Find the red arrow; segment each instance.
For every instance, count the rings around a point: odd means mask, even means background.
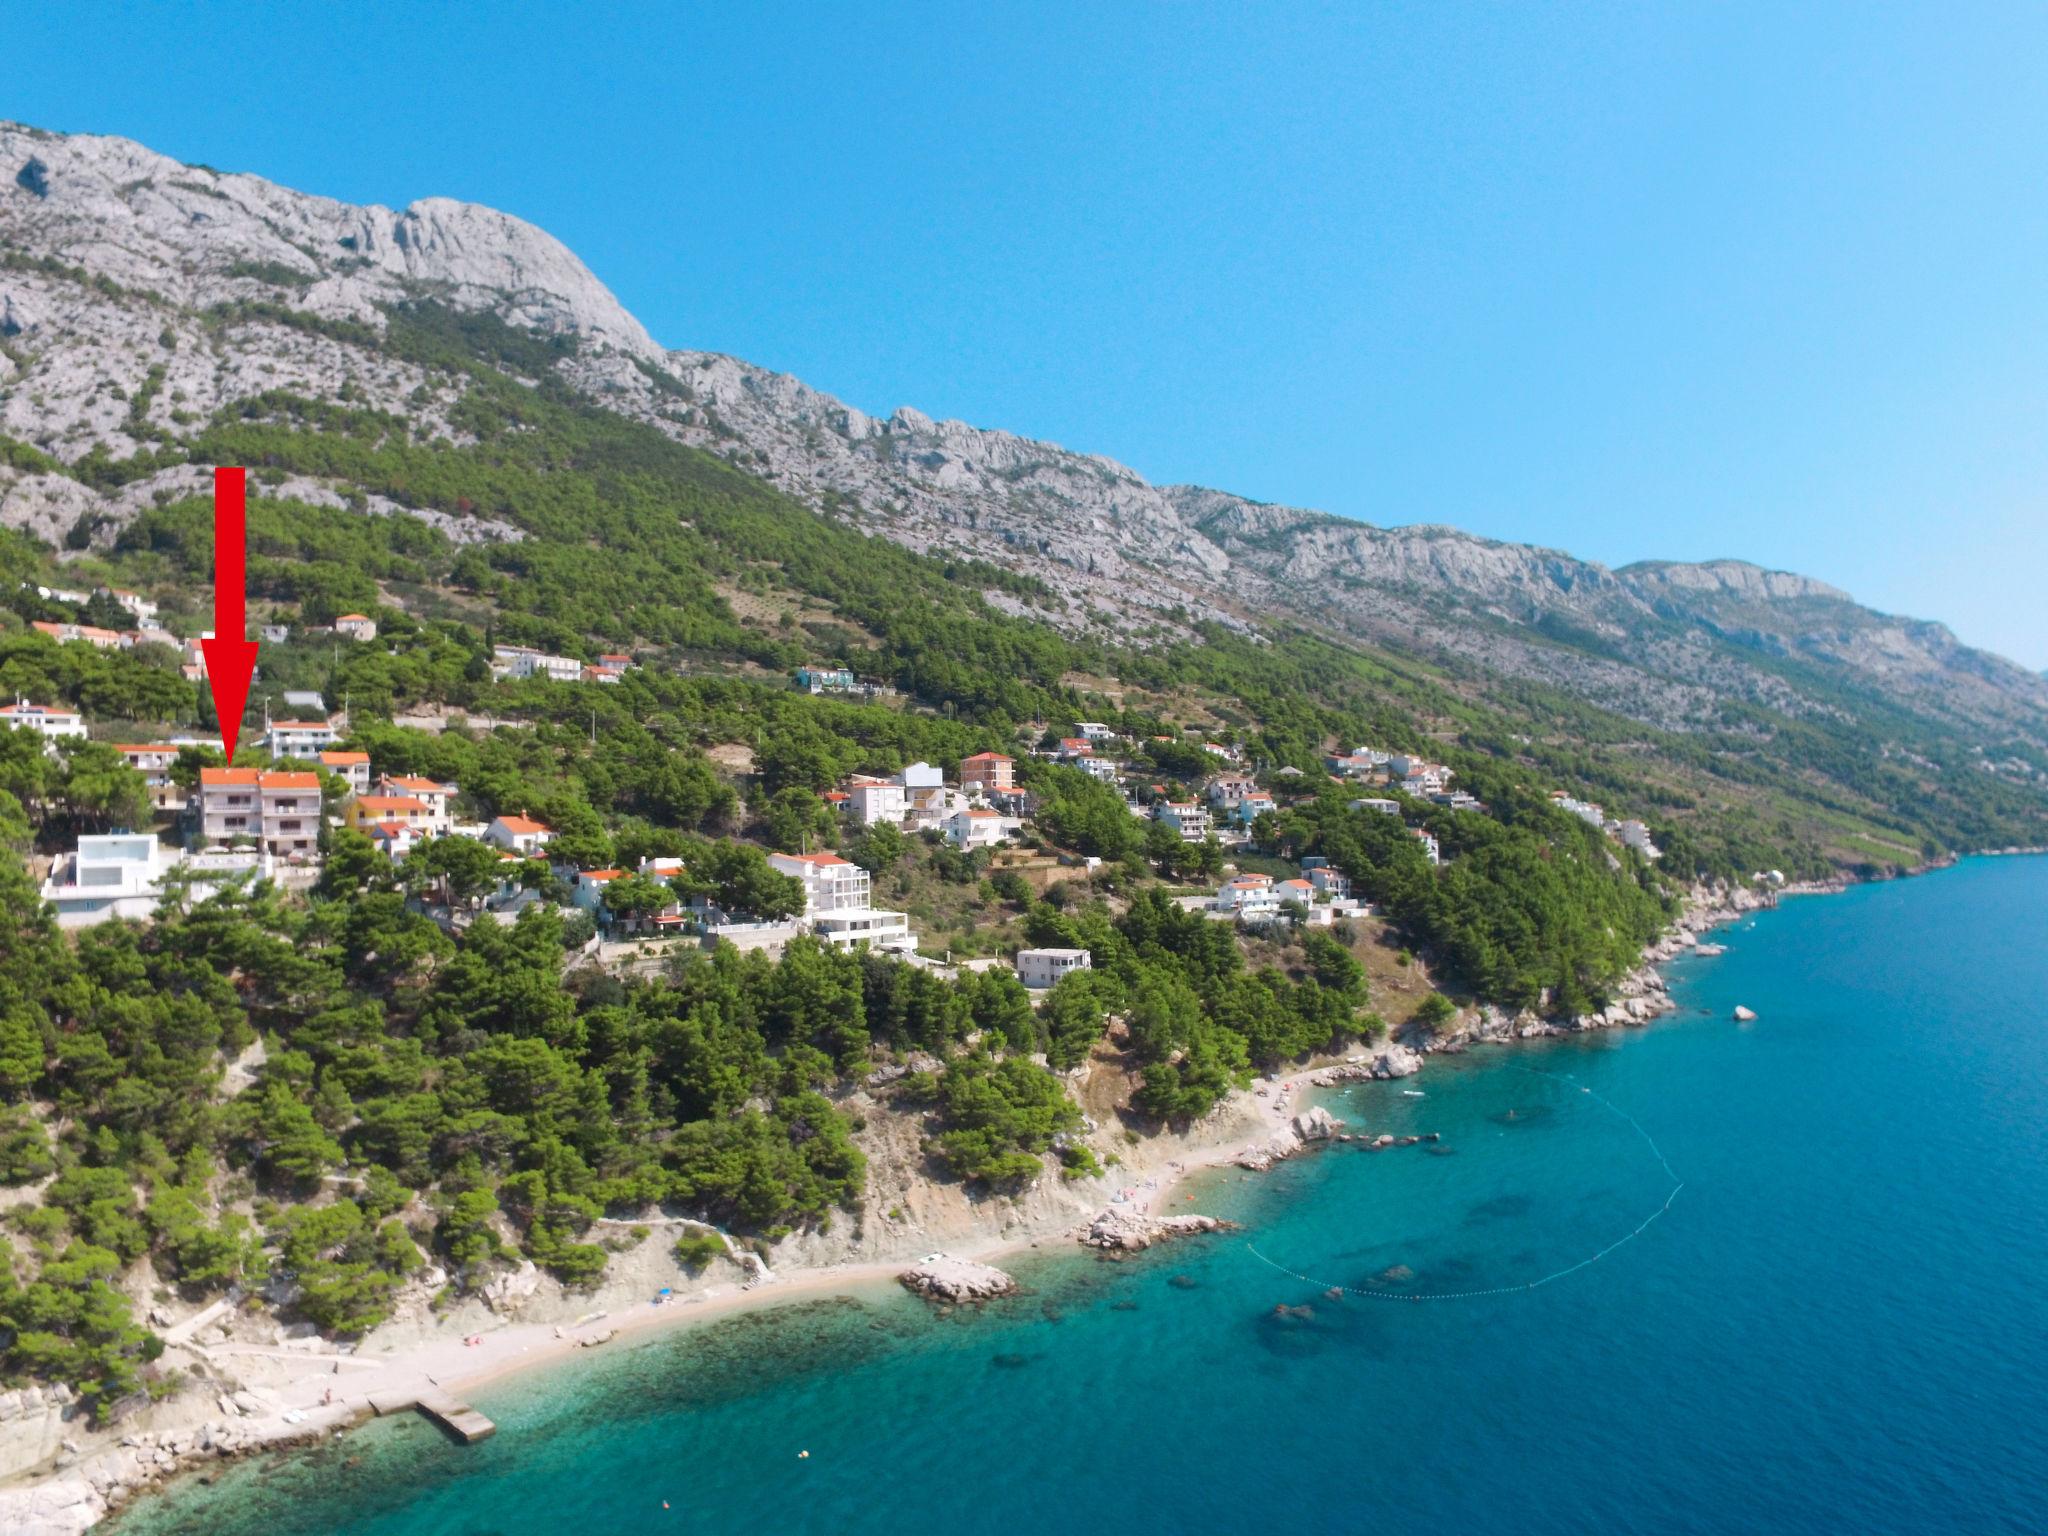
[[[238,467],[220,467],[215,470],[215,530],[216,552],[215,612],[213,637],[200,640],[227,763],[232,766],[256,660],[258,645],[246,638],[245,605],[246,522],[245,517],[245,469]]]

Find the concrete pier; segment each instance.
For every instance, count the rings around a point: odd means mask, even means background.
[[[495,1434],[495,1424],[475,1409],[437,1388],[428,1388],[416,1394],[398,1393],[371,1396],[370,1404],[377,1416],[386,1416],[415,1409],[453,1437],[471,1445]]]

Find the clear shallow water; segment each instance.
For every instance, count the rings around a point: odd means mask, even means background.
[[[888,1290],[717,1322],[477,1394],[500,1434],[464,1450],[411,1420],[375,1425],[320,1453],[243,1464],[206,1489],[191,1483],[119,1520],[119,1536],[754,1530],[782,1532],[1329,1532],[2039,1532],[2048,1520],[2048,859],[2005,859],[1787,906],[1722,934],[1731,953],[1674,970],[1686,1014],[1647,1029],[1432,1062],[1414,1098],[1364,1084],[1326,1101],[1356,1129],[1440,1131],[1442,1151],[1329,1149],[1257,1179],[1212,1175],[1191,1207],[1240,1218],[1250,1230],[1115,1264],[1049,1252],[1012,1266],[1037,1294],[947,1322]],[[1472,1301],[1333,1300],[1259,1261],[1250,1246],[1317,1280],[1372,1290],[1399,1264],[1412,1291],[1525,1283],[1599,1251],[1659,1209],[1671,1183],[1643,1138],[1578,1084],[1636,1118],[1686,1184],[1669,1211],[1599,1262],[1537,1290]],[[1750,1027],[1727,1021],[1737,1002],[1763,1015]]]

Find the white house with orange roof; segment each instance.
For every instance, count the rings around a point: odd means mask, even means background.
[[[311,772],[269,771],[221,767],[200,770],[200,827],[205,844],[224,844],[239,838],[250,839],[271,856],[301,862],[317,856],[322,810],[318,777]]]
[[[483,841],[523,857],[537,856],[552,837],[551,829],[543,822],[520,815],[501,815],[491,820],[483,835]]]
[[[421,842],[425,840],[426,834],[418,827],[401,820],[385,820],[360,823],[357,829],[364,833],[378,850],[394,861],[402,860]]]
[[[1280,898],[1271,877],[1263,874],[1248,873],[1239,875],[1223,883],[1218,889],[1214,904],[1215,910],[1243,917],[1270,916],[1278,911]]]
[[[994,846],[1007,840],[1022,828],[1021,819],[980,807],[962,807],[946,819],[942,826],[943,834],[954,847],[965,851]]]
[[[460,786],[417,775],[398,776],[386,774],[376,780],[377,793],[415,798],[426,806],[429,816],[429,830],[438,835],[447,832],[453,824],[452,801]]]
[[[353,640],[367,642],[375,639],[378,631],[375,621],[367,615],[352,613],[336,617],[332,626],[336,634]]]
[[[319,752],[317,761],[324,770],[342,780],[351,794],[360,796],[368,791],[370,783],[370,758],[367,752],[330,749]]]

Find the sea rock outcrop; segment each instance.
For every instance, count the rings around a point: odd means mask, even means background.
[[[1733,1019],[1738,1022],[1748,1022],[1755,1021],[1758,1017],[1756,1012],[1744,1005],[1737,1005],[1733,1011]]]
[[[1400,1079],[1421,1072],[1424,1059],[1422,1053],[1407,1044],[1391,1042],[1370,1055],[1325,1069],[1309,1080],[1317,1086],[1327,1086],[1355,1081]]]
[[[897,1280],[908,1290],[931,1301],[949,1303],[979,1303],[1012,1294],[1019,1288],[1013,1277],[992,1266],[947,1255],[934,1255],[900,1274]]]
[[[1294,1116],[1292,1124],[1296,1135],[1304,1142],[1328,1140],[1343,1128],[1345,1122],[1322,1106],[1314,1106]]]
[[[1078,1238],[1083,1245],[1107,1251],[1139,1252],[1161,1242],[1204,1233],[1235,1230],[1235,1224],[1211,1216],[1189,1213],[1165,1216],[1151,1216],[1111,1209],[1098,1214]]]

